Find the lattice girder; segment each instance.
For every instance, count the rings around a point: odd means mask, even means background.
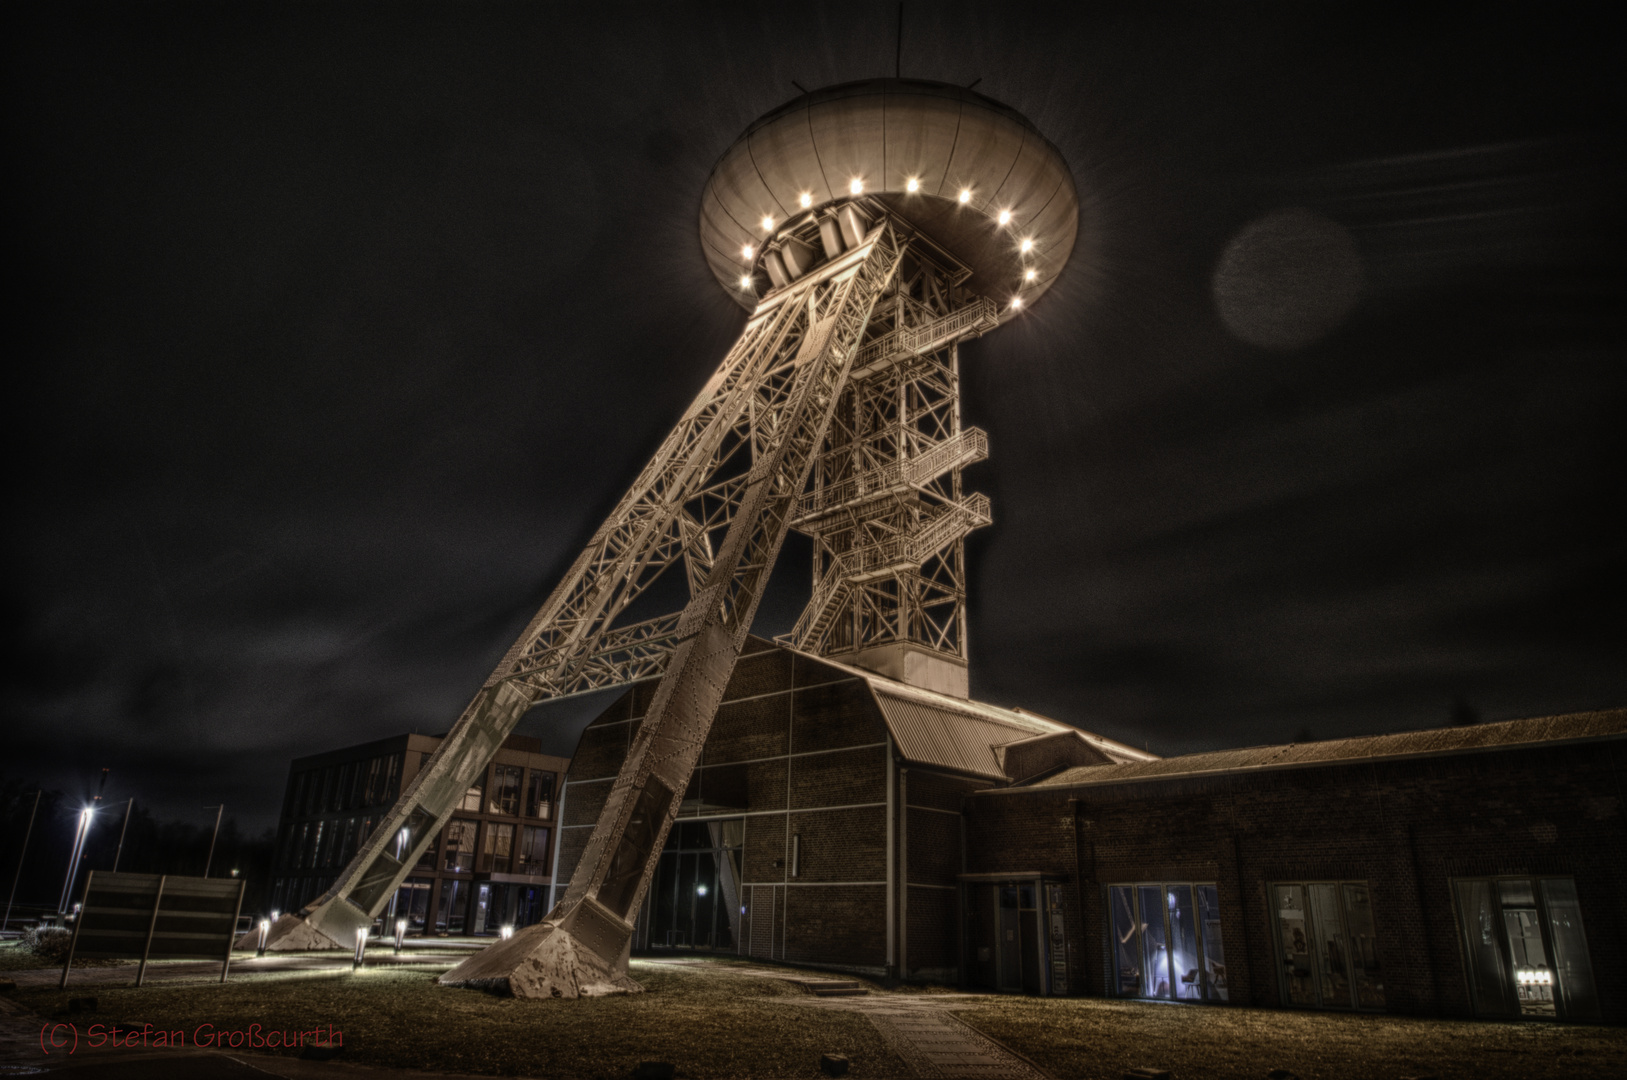
[[[589,691],[661,673],[665,680],[701,629],[717,621],[733,639],[743,637],[859,346],[875,300],[889,281],[901,248],[890,226],[883,224],[864,248],[798,283],[785,296],[766,298],[727,357],[442,742],[441,746],[329,890],[304,912],[307,924],[341,944],[376,915],[524,712],[540,700]],[[617,627],[614,623],[660,575],[681,559],[692,594],[684,613]]]
[[[896,642],[909,643],[963,662],[965,655],[964,536],[991,520],[986,497],[962,494],[961,469],[988,456],[985,433],[960,427],[958,341],[996,325],[996,312],[987,298],[957,296],[954,285],[930,263],[922,262],[901,273],[900,286],[882,303],[812,475],[793,526],[814,539],[813,594],[792,632],[778,640],[826,655],[838,655]]]

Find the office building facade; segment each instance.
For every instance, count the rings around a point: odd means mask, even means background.
[[[546,914],[553,858],[558,786],[570,760],[542,754],[538,739],[510,735],[475,785],[466,791],[452,817],[423,854],[382,917],[390,924],[406,918],[409,933],[496,934],[503,926],[526,926]],[[273,862],[273,905],[280,911],[294,911],[322,895],[438,746],[440,737],[408,734],[295,760],[291,765]]]

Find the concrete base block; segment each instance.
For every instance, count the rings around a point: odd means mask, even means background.
[[[641,992],[643,988],[616,965],[607,964],[556,923],[544,922],[523,929],[506,941],[499,941],[468,958],[439,978],[442,985],[483,989],[529,999],[594,997]]]
[[[295,913],[282,914],[269,930],[267,941],[267,951],[312,951],[341,949],[354,950],[354,943],[343,945],[315,928]],[[259,931],[257,926],[238,938],[233,950],[254,952],[258,950]]]

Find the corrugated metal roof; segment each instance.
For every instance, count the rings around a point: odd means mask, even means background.
[[[1015,791],[1151,781],[1273,769],[1334,765],[1357,761],[1440,755],[1524,746],[1627,737],[1627,708],[1605,711],[1315,742],[1208,752],[1147,761],[1075,767]]]
[[[994,743],[1009,741],[1017,729],[998,722],[964,713],[953,713],[879,690],[876,698],[902,756],[913,762],[936,765],[989,778],[1004,779],[1004,774],[993,750]]]
[[[1039,736],[1065,732],[1077,733],[1115,760],[1152,760],[1152,755],[1028,711],[1001,707],[921,689],[826,657],[810,657],[864,680],[869,685],[902,757],[910,761],[999,780],[1006,779],[994,747]]]

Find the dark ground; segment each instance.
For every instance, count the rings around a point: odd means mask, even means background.
[[[634,973],[647,990],[639,996],[536,1003],[436,987],[430,968],[233,977],[225,986],[203,981],[132,988],[95,988],[101,1021],[120,1019],[191,1031],[208,1022],[217,1030],[335,1026],[343,1031],[347,1064],[467,1073],[624,1080],[640,1060],[670,1060],[684,1078],[816,1077],[820,1053],[846,1053],[855,1078],[912,1076],[862,1012],[865,1005],[896,1001],[923,988],[888,991],[873,984],[851,1011],[822,1002],[763,970],[795,975],[794,969],[726,961],[684,967],[635,961]],[[1611,1077],[1627,1074],[1627,1030],[1537,1023],[1504,1024],[1076,999],[972,996],[955,1015],[1061,1080],[1117,1080],[1127,1067],[1156,1065],[1180,1079],[1258,1080],[1274,1069],[1287,1069],[1305,1080],[1423,1076],[1450,1078]],[[67,999],[88,991],[25,988],[7,996],[44,1017],[66,1016]]]

